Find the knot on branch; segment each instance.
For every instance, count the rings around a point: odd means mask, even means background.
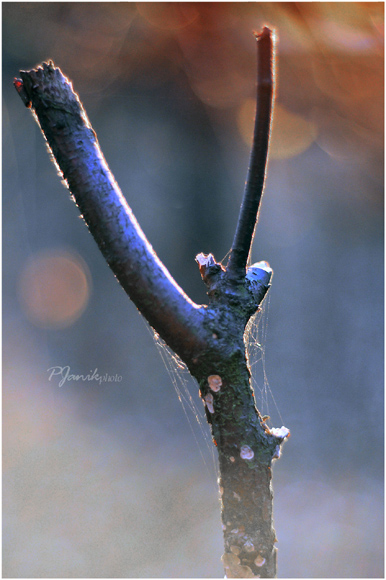
[[[211,304],[226,305],[236,308],[241,320],[246,321],[256,312],[270,287],[270,282],[273,274],[273,270],[266,261],[261,261],[250,266],[247,270],[245,275],[235,280],[233,276],[221,264],[217,262],[212,254],[199,253],[196,257],[201,276],[208,289],[208,294]]]
[[[208,289],[208,296],[212,297],[225,271],[224,267],[219,263],[216,262],[213,254],[208,254],[200,253],[195,258],[197,263],[198,263],[201,276]]]
[[[290,430],[283,426],[280,428],[273,428],[269,429],[270,434],[274,436],[276,440],[277,443],[272,459],[279,459],[281,455],[281,446],[290,436]]]

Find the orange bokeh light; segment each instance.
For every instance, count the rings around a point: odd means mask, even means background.
[[[60,250],[58,251],[46,251],[36,254],[29,259],[22,271],[19,281],[19,297],[24,311],[28,319],[38,327],[50,329],[62,328],[70,326],[79,318],[86,308],[89,299],[91,287],[91,278],[87,266],[81,258],[69,252]]]
[[[273,124],[269,155],[271,159],[285,159],[293,157],[307,150],[317,137],[318,131],[315,123],[289,111],[281,105],[276,102],[274,110]],[[254,99],[248,98],[242,104],[238,110],[237,115],[237,122],[239,131],[246,144],[250,146],[252,142],[255,110],[256,104]]]

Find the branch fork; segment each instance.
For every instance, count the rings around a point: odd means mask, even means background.
[[[274,90],[273,57],[273,33],[266,27],[257,37],[258,57],[257,105],[253,144],[244,195],[230,255],[226,268],[216,261],[212,254],[198,254],[196,258],[202,278],[208,289],[209,305],[196,305],[179,286],[159,259],[142,231],[108,167],[86,114],[69,81],[51,61],[34,70],[20,72],[20,78],[14,80],[15,87],[24,104],[33,110],[57,164],[89,229],[111,269],[126,292],[153,328],[167,344],[186,364],[197,381],[219,455],[220,483],[225,552],[223,562],[227,577],[276,577],[276,551],[272,512],[271,464],[280,454],[280,446],[290,434],[285,427],[275,430],[268,428],[255,405],[244,341],[244,331],[248,320],[259,307],[270,286],[272,270],[267,262],[259,262],[247,268],[265,182]]]

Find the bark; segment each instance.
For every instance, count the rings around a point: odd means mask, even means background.
[[[249,319],[258,309],[270,285],[272,270],[264,261],[246,268],[264,184],[269,138],[273,92],[273,52],[271,31],[265,28],[258,39],[258,101],[254,139],[249,172],[231,255],[226,269],[210,255],[199,254],[196,258],[202,278],[208,289],[209,305],[197,305],[184,293],[158,258],[145,236],[107,166],[96,137],[84,110],[70,83],[51,61],[32,71],[20,71],[21,79],[15,79],[14,84],[25,105],[32,109],[60,170],[87,225],[115,276],[133,302],[164,341],[180,356],[198,382],[208,421],[219,456],[220,485],[225,552],[223,558],[226,577],[276,577],[276,537],[273,525],[272,506],[271,463],[280,455],[280,446],[289,434],[288,429],[268,429],[256,407],[244,341],[244,331]]]

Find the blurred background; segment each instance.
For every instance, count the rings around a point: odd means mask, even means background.
[[[266,380],[256,387],[259,402],[277,427],[288,426],[292,434],[273,470],[275,523],[279,553],[279,577],[382,577],[383,573],[383,17],[383,2],[143,3],[3,3],[3,462],[3,577],[222,577],[222,537],[215,468],[205,420],[201,420],[202,433],[190,408],[194,404],[203,416],[194,381],[186,382],[185,406],[194,434],[173,385],[184,387],[174,369],[170,378],[151,333],[108,269],[47,153],[39,128],[11,85],[17,73],[51,58],[72,81],[93,125],[110,168],[153,247],[177,281],[198,304],[207,301],[195,258],[198,252],[212,253],[220,261],[230,249],[247,171],[255,107],[256,43],[252,33],[268,23],[278,33],[277,62],[278,85],[268,175],[253,252],[253,261],[268,260],[274,270],[273,285],[262,317]],[[71,374],[117,377],[109,382],[66,380],[63,385],[47,369],[68,366]],[[260,400],[270,389],[277,404]],[[264,375],[261,360],[255,371]]]

